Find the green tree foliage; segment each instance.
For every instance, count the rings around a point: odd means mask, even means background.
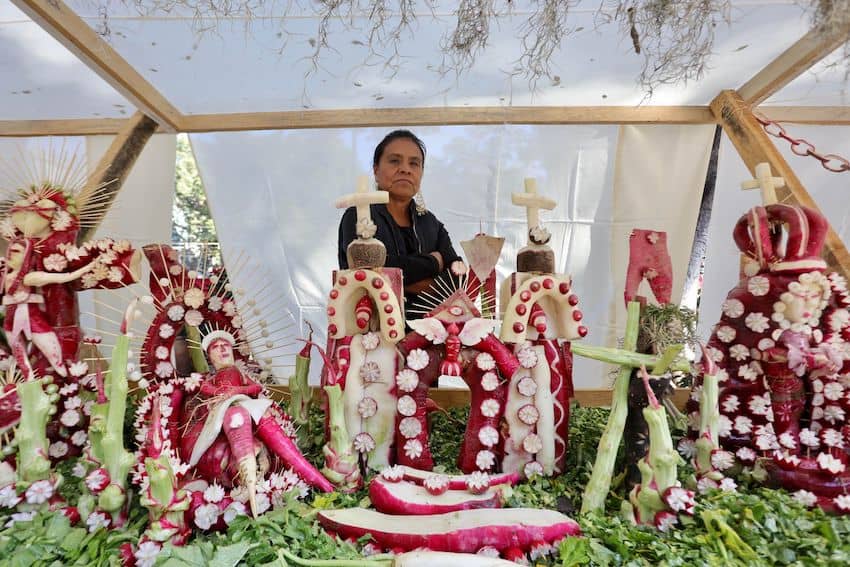
[[[221,263],[217,244],[218,239],[214,222],[208,205],[204,188],[187,135],[181,133],[177,138],[175,188],[173,207],[172,239],[177,248],[183,251],[184,264],[194,267]]]

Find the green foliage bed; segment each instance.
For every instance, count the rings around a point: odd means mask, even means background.
[[[620,520],[617,513],[622,496],[620,483],[615,479],[605,515],[579,518],[586,537],[564,541],[556,555],[536,563],[542,565],[748,565],[850,565],[850,517],[830,517],[817,510],[809,510],[794,502],[786,492],[760,488],[740,478],[740,493],[717,492],[699,498],[695,516],[689,523],[668,534],[629,525]],[[255,520],[244,517],[236,519],[226,533],[198,537],[183,548],[164,547],[156,564],[175,567],[190,565],[235,566],[287,565],[279,551],[283,548],[303,558],[360,559],[359,545],[336,541],[327,536],[314,520],[317,509],[369,505],[366,491],[351,495],[317,495],[306,503],[293,500],[287,508],[272,511]],[[0,531],[0,566],[57,565],[120,565],[118,550],[123,542],[135,543],[145,524],[145,511],[134,503],[128,528],[122,531],[99,531],[90,535],[84,527],[72,527],[62,514],[41,514],[29,522],[19,522]],[[510,505],[553,508],[575,516],[592,464],[597,442],[607,418],[607,409],[577,408],[572,413],[569,473],[555,479],[538,479],[515,488],[509,498]],[[455,461],[466,420],[466,411],[459,409],[435,416],[432,441],[436,462],[448,472],[456,472]],[[306,453],[315,463],[320,459],[321,435],[305,434],[301,437]],[[323,416],[317,411],[313,413],[312,432],[318,432]],[[0,517],[3,526],[10,518]],[[72,503],[75,495],[66,493]]]

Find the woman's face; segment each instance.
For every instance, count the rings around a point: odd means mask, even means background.
[[[405,138],[398,138],[387,144],[377,166],[373,168],[376,181],[379,189],[388,191],[392,197],[403,199],[411,199],[419,190],[424,167],[422,154],[417,144],[412,140]]]

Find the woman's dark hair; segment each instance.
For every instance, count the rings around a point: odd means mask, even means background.
[[[426,148],[424,142],[409,130],[400,129],[393,131],[386,135],[380,143],[375,148],[373,159],[373,168],[378,165],[386,147],[389,143],[397,139],[408,139],[414,142],[419,148],[421,152],[424,166],[426,152]]]

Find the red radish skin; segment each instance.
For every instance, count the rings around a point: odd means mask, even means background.
[[[456,553],[420,550],[408,552],[396,557],[392,563],[392,567],[516,567],[517,563],[504,559],[461,553]]]
[[[398,467],[402,470],[404,479],[418,484],[423,484],[424,480],[433,473],[426,471],[399,465]],[[520,475],[516,473],[501,473],[499,474],[490,475],[490,479],[489,486],[495,486],[501,484],[507,484],[514,485],[520,481]],[[469,480],[469,475],[446,475],[449,480],[448,490],[466,490],[467,484]]]
[[[464,491],[448,491],[438,495],[429,493],[425,487],[406,481],[394,483],[377,476],[370,482],[369,493],[371,502],[378,511],[386,514],[403,515],[425,515],[444,514],[461,510],[468,510],[482,508],[498,508],[502,506],[503,500],[502,492],[497,488],[488,488],[479,495],[474,495]]]
[[[485,447],[479,438],[479,432],[488,425],[498,431],[504,413],[506,394],[506,385],[502,385],[493,391],[486,391],[482,386],[482,376],[486,373],[473,364],[467,367],[463,377],[470,390],[470,412],[463,440],[458,455],[458,467],[466,473],[482,470],[478,465],[477,456],[481,450],[490,450],[495,455],[494,466],[483,470],[492,471],[497,469],[502,459],[502,452],[501,448],[503,444],[501,438],[495,446]],[[500,406],[495,416],[485,416],[482,411],[482,405],[485,400],[493,400]]]
[[[359,538],[370,534],[375,542],[385,548],[398,547],[409,550],[425,548],[435,551],[473,553],[485,546],[492,546],[502,551],[512,547],[528,549],[535,543],[543,541],[551,543],[568,536],[577,536],[581,534],[581,529],[577,522],[556,511],[524,508],[465,510],[448,514],[424,516],[408,522],[400,521],[398,517],[360,508],[338,510],[323,510],[318,512],[318,520],[325,529],[335,531],[343,537]]]

